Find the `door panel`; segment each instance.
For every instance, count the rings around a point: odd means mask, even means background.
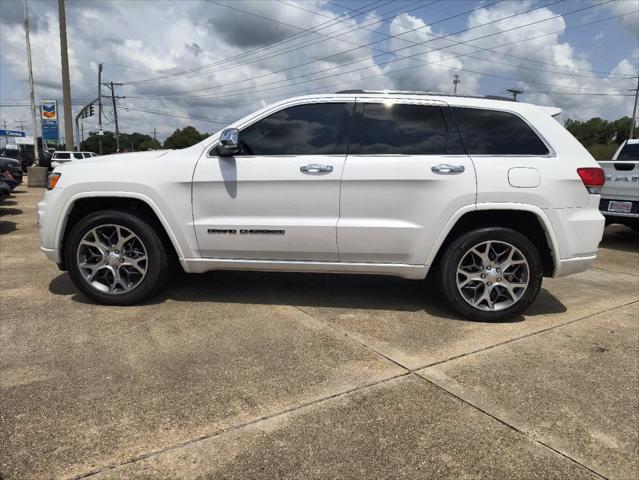
[[[199,161],[193,179],[193,217],[195,231],[202,257],[269,260],[337,261],[336,225],[339,217],[339,192],[354,104],[342,100],[338,102],[325,101],[288,106],[255,121],[242,129],[239,136],[241,151],[233,157],[206,156]]]
[[[285,157],[270,156],[250,157],[205,157],[198,163],[193,182],[193,198],[195,230],[202,256],[221,258],[337,261],[337,251],[335,230],[339,211],[339,185],[345,159],[345,155],[319,157],[315,156]],[[318,163],[333,166],[333,171],[322,175],[306,175],[299,170],[305,166]]]
[[[471,159],[460,151],[461,147],[456,129],[447,128],[441,103],[412,103],[410,107],[402,107],[384,119],[385,112],[378,106],[372,115],[376,115],[378,124],[366,121],[366,108],[358,106],[358,125],[362,132],[363,143],[370,146],[358,150],[372,152],[348,154],[342,178],[339,221],[337,231],[340,261],[352,262],[401,263],[423,265],[428,254],[449,219],[460,207],[475,204],[476,190],[475,170]],[[399,102],[390,103],[382,101],[390,110],[399,105],[410,105]],[[369,127],[376,129],[377,133],[365,133]],[[438,122],[442,123],[442,132],[436,132]],[[434,110],[425,111],[413,107],[427,107]],[[408,154],[392,153],[388,151],[408,152]],[[374,151],[387,152],[375,155]]]
[[[386,156],[382,157],[349,155],[344,170],[341,193],[341,213],[338,225],[338,243],[340,260],[352,262],[378,262],[423,264],[434,243],[449,219],[459,208],[475,203],[475,175],[472,162],[467,156]],[[442,164],[451,164],[464,166],[464,172],[452,175],[440,175],[432,172],[431,168]]]

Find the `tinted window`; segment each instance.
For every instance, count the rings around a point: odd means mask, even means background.
[[[55,158],[56,159],[70,159],[70,153],[66,152],[57,152],[54,154]]]
[[[409,154],[414,155],[445,154],[447,133],[446,125],[441,108],[437,107],[417,105],[372,103],[364,105],[363,112],[361,146],[360,154]]]
[[[639,160],[639,143],[630,144],[626,143],[626,144],[622,149],[618,156],[617,160]]]
[[[341,154],[346,153],[346,135],[347,127],[350,123],[353,107],[353,103],[329,103],[325,104],[315,104],[301,105],[285,109],[261,120],[241,131],[240,140],[242,147],[240,154],[247,155],[302,155]]]
[[[75,159],[82,159],[84,158],[82,153],[74,153],[73,155]]]
[[[468,154],[513,155],[545,155],[549,153],[547,147],[534,131],[519,117],[511,113],[490,110],[469,108],[454,108],[454,113]]]

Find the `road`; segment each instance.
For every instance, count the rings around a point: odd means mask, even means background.
[[[525,315],[511,322],[491,324],[463,320],[456,316],[427,284],[388,277],[236,272],[178,276],[163,293],[144,305],[117,308],[94,305],[76,292],[68,277],[40,254],[34,207],[43,191],[21,187],[11,200],[0,207],[0,470],[2,478],[210,478],[214,479],[333,478],[506,478],[635,479],[639,473],[638,352],[639,336],[639,235],[624,227],[608,227],[595,269],[571,277],[545,280],[541,296]]]

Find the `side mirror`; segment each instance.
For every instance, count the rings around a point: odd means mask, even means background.
[[[230,156],[234,155],[238,153],[240,149],[239,138],[239,130],[236,128],[228,128],[223,130],[220,136],[220,142],[217,148],[218,154],[221,156]]]

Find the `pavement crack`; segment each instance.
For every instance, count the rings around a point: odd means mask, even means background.
[[[341,335],[356,343],[370,351],[380,356],[396,365],[405,370],[409,373],[413,371],[411,368],[404,365],[399,362],[391,357],[377,350],[358,339],[339,329],[329,323],[317,318],[300,307],[295,305],[290,305],[294,308],[301,312],[305,315],[309,317]]]
[[[421,375],[417,372],[411,372],[418,378],[428,383],[445,392],[459,401],[469,406],[519,434],[524,436],[533,442],[552,451],[592,473],[601,479],[608,480],[608,478],[565,453],[553,447],[545,442],[531,436],[527,433],[514,425],[509,423],[484,409],[447,389],[432,380]]]
[[[310,401],[299,404],[276,412],[223,428],[218,429],[208,434],[203,435],[172,445],[156,450],[141,454],[120,462],[104,465],[98,469],[92,470],[76,476],[68,477],[68,480],[78,480],[88,478],[109,470],[113,470],[120,467],[131,464],[168,452],[182,448],[237,430],[271,419],[275,418],[338,398],[363,390],[368,389],[409,375],[413,372],[406,371],[375,382],[358,386]]]
[[[461,354],[414,368],[410,371],[416,371],[420,370],[445,363],[489,350],[524,339],[572,324],[581,321],[586,320],[600,314],[609,312],[632,305],[639,302],[639,300],[632,300],[632,301],[604,310],[592,313],[585,316],[539,330],[494,344]]]

